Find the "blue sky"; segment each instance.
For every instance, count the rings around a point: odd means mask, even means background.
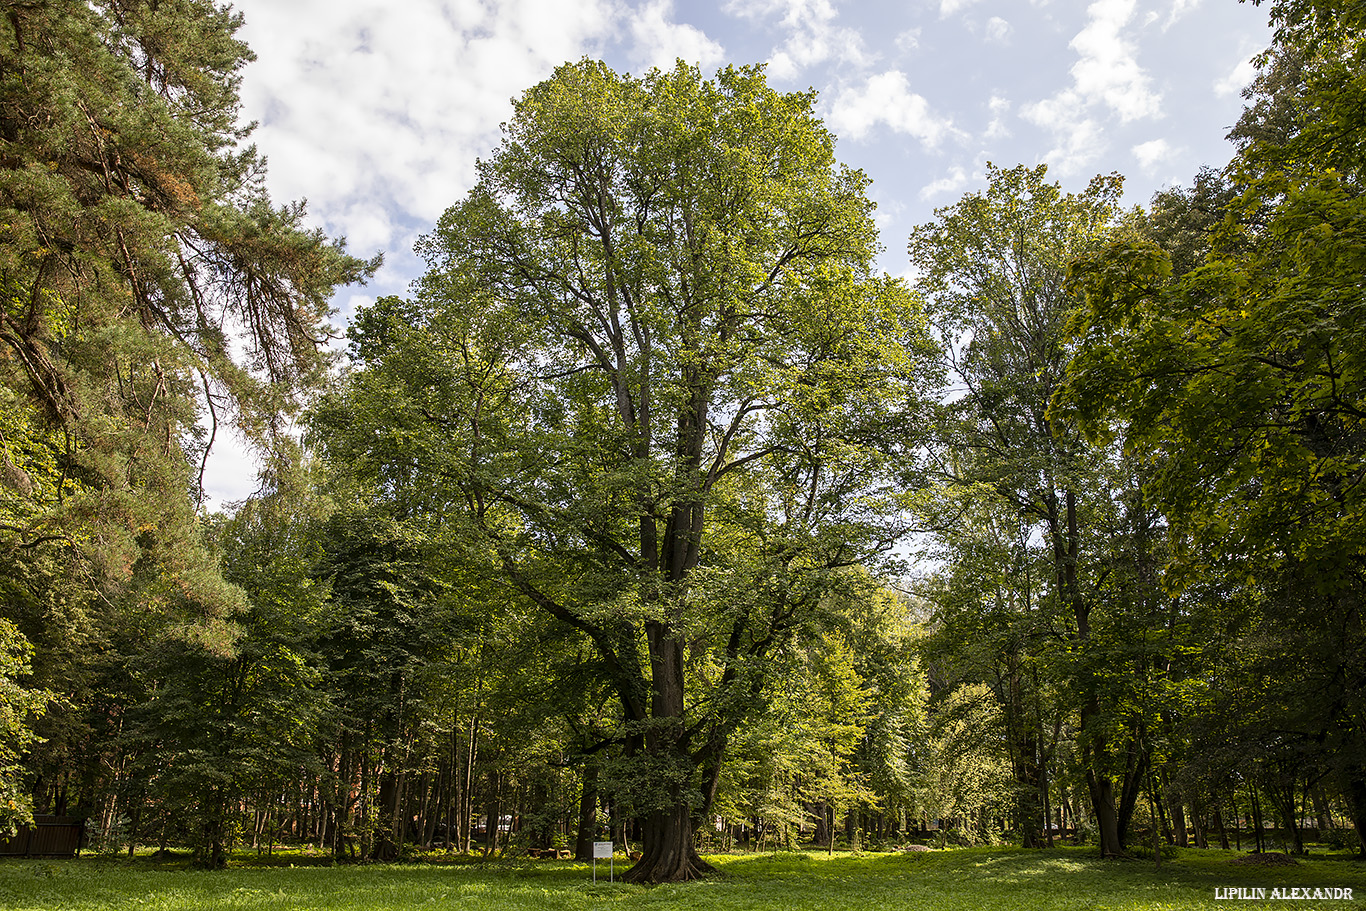
[[[1240,91],[1254,73],[1249,60],[1270,41],[1265,9],[1232,0],[873,0],[707,0],[236,0],[247,21],[240,34],[259,56],[243,75],[243,117],[260,123],[252,139],[269,159],[268,186],[277,203],[306,197],[312,220],[361,255],[384,251],[386,265],[369,287],[344,289],[335,298],[339,324],[377,295],[403,294],[421,269],[412,245],[473,182],[475,160],[495,147],[512,98],[567,60],[600,57],[616,70],[637,73],[684,58],[709,72],[724,64],[766,63],[771,84],[781,90],[818,90],[818,110],[839,139],[837,155],[870,175],[885,250],[880,266],[894,275],[906,274],[905,240],[911,228],[984,183],[984,165],[1046,164],[1067,189],[1081,189],[1096,172],[1125,174],[1129,202],[1140,205],[1161,187],[1188,182],[1201,165],[1223,165],[1230,155],[1224,136],[1241,109]],[[206,482],[218,505],[249,495],[254,486],[251,459],[230,441],[215,454]]]

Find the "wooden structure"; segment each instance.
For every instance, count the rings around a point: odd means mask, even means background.
[[[0,856],[49,857],[74,857],[79,855],[84,835],[84,821],[81,817],[35,815],[33,826],[20,826],[14,836],[0,835]]]

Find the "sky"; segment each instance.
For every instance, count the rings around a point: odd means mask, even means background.
[[[682,58],[710,74],[723,65],[765,63],[770,84],[780,91],[818,91],[818,112],[837,137],[837,158],[868,173],[884,249],[879,266],[895,276],[909,272],[904,248],[911,228],[985,184],[985,165],[1045,164],[1066,190],[1081,190],[1095,173],[1119,172],[1126,177],[1126,202],[1143,205],[1160,188],[1189,183],[1201,165],[1221,166],[1231,155],[1225,136],[1241,111],[1240,91],[1254,75],[1251,58],[1271,40],[1265,7],[1224,0],[704,0],[235,0],[246,21],[239,34],[258,56],[243,72],[243,118],[258,124],[251,140],[268,159],[267,187],[277,204],[306,198],[311,222],[365,258],[382,251],[386,263],[368,286],[340,289],[334,300],[338,327],[378,295],[403,294],[423,270],[412,246],[473,185],[476,160],[495,149],[513,97],[548,77],[558,64],[592,56],[618,71],[639,74]],[[256,484],[253,461],[234,440],[221,434],[205,480],[211,508],[250,496]]]

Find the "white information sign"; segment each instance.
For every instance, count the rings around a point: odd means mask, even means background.
[[[613,843],[610,841],[593,843],[593,879],[596,883],[596,863],[598,859],[609,859],[609,881],[614,881],[614,866]]]

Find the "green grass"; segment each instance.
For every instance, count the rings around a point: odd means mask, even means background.
[[[529,909],[700,909],[806,911],[923,911],[1018,911],[1022,909],[1185,909],[1277,906],[1290,909],[1366,907],[1366,864],[1339,856],[1315,856],[1294,867],[1258,868],[1229,865],[1232,852],[1185,850],[1156,869],[1151,861],[1100,861],[1093,848],[1029,852],[1013,849],[974,849],[909,855],[893,854],[838,855],[828,859],[821,853],[715,856],[720,875],[699,883],[651,888],[592,882],[589,866],[564,862],[327,867],[286,865],[291,858],[275,858],[270,866],[241,856],[228,871],[193,871],[182,861],[158,862],[150,859],[0,860],[0,908],[16,911],[106,911],[110,909],[273,911],[397,911],[401,909]],[[1347,887],[1354,890],[1354,901],[1215,901],[1215,887]]]

